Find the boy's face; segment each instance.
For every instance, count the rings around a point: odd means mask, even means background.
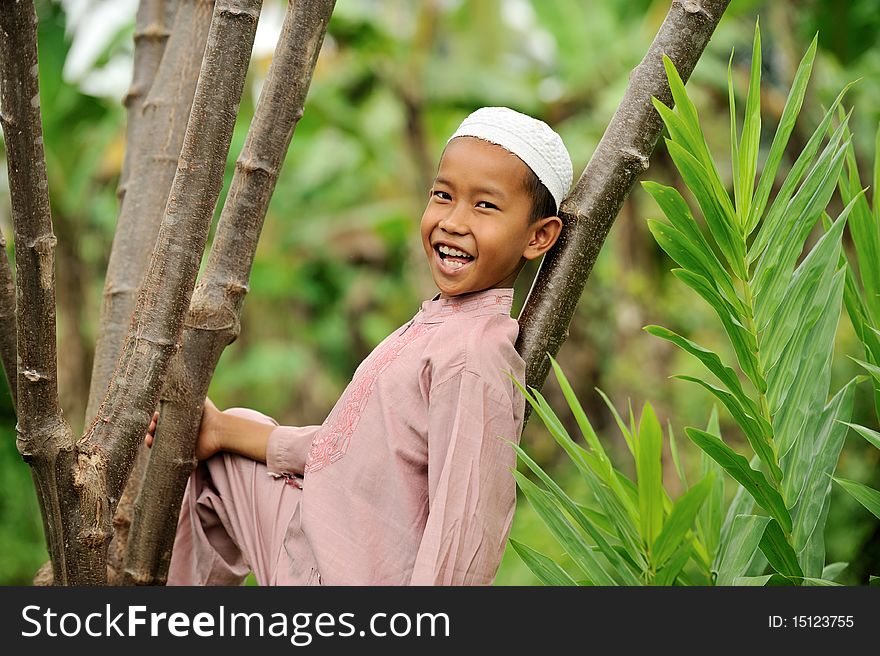
[[[442,157],[421,222],[421,236],[433,278],[443,296],[452,296],[498,287],[511,288],[525,259],[534,259],[549,248],[559,231],[546,247],[536,248],[539,231],[546,230],[547,218],[529,224],[532,200],[524,185],[528,168],[519,158],[501,147],[473,137],[458,137],[448,144]]]

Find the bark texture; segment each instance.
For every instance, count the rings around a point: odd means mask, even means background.
[[[15,303],[15,286],[6,250],[6,239],[0,230],[0,359],[9,387],[14,407],[17,403],[16,398],[17,394],[16,375],[17,360]]]
[[[261,0],[217,0],[190,119],[165,214],[127,338],[108,391],[91,426],[74,447],[71,440],[67,452],[56,446],[55,453],[68,454],[60,470],[67,479],[44,485],[44,476],[35,469],[38,486],[54,493],[62,508],[47,520],[47,534],[60,536],[51,552],[54,582],[81,585],[103,584],[107,579],[107,552],[112,533],[113,514],[159,396],[171,356],[178,350],[185,316],[219,192],[237,110],[248,65],[261,4]]]
[[[520,328],[517,349],[526,361],[526,384],[540,390],[551,367],[547,355],[555,356],[568,334],[568,329],[576,306],[599,252],[622,205],[639,175],[649,167],[649,160],[663,127],[661,119],[651,103],[652,95],[671,107],[672,100],[662,61],[664,53],[670,57],[684,81],[688,79],[730,0],[674,0],[669,12],[645,57],[632,72],[626,92],[592,157],[571,193],[562,203],[559,214],[564,226],[559,241],[546,255],[519,318]]]
[[[22,456],[32,467],[50,553],[64,561],[63,519],[69,509],[63,491],[71,487],[70,465],[74,444],[74,437],[62,414],[58,401],[55,319],[55,288],[54,261],[56,240],[52,227],[41,122],[36,34],[37,17],[32,0],[0,3],[0,119],[6,143],[14,235],[16,245],[17,365],[13,383],[17,388],[17,447]],[[63,568],[60,562],[55,564],[55,580],[64,581]]]
[[[134,36],[133,75],[131,84],[123,102],[127,110],[126,147],[117,195],[121,207],[129,180],[132,163],[143,149],[143,111],[144,101],[153,84],[171,29],[179,0],[141,0],[136,17]]]
[[[283,160],[299,121],[335,0],[299,0],[289,3],[278,45],[258,102],[249,132],[238,161],[204,273],[194,292],[186,320],[182,351],[174,357],[162,396],[160,419],[146,474],[149,485],[144,485],[135,505],[134,521],[129,536],[123,583],[129,584],[163,584],[166,580],[181,501],[188,478],[195,464],[194,451],[203,404],[211,378],[222,351],[238,337],[241,313],[258,240]]]
[[[119,217],[107,269],[100,320],[86,414],[87,424],[92,421],[103,398],[127,334],[140,287],[149,263],[149,255],[155,243],[180,155],[212,16],[213,0],[180,0],[174,26],[152,85],[142,107],[136,143],[131,146],[131,171]]]

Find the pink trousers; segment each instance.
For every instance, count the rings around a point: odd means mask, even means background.
[[[240,585],[252,570],[259,585],[297,585],[312,583],[302,572],[316,572],[310,550],[300,529],[299,514],[302,490],[283,479],[270,476],[265,464],[235,455],[221,452],[199,464],[190,477],[183,499],[168,577],[168,585]],[[253,410],[237,408],[225,411],[258,421],[275,424],[274,420]]]

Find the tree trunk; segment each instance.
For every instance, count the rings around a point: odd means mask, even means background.
[[[205,271],[193,295],[186,321],[182,351],[174,357],[162,398],[160,420],[146,473],[150,485],[143,486],[137,500],[127,549],[123,582],[127,584],[162,584],[166,581],[181,500],[190,474],[195,464],[194,451],[203,405],[211,377],[222,352],[238,336],[241,312],[260,233],[277,178],[296,126],[303,113],[306,96],[335,0],[297,0],[288,6],[278,45],[232,180]]]
[[[17,447],[22,456],[32,467],[50,552],[58,556],[53,560],[55,581],[67,582],[64,563],[64,529],[60,520],[69,510],[64,492],[72,486],[70,463],[75,439],[64,418],[58,402],[56,346],[54,256],[56,243],[51,218],[40,112],[36,31],[37,19],[33,2],[0,2],[0,119],[6,143],[14,236],[16,245],[17,365],[13,384],[17,389]]]
[[[17,388],[16,383],[17,356],[15,314],[15,286],[6,251],[6,241],[1,230],[0,233],[0,358],[13,402],[13,407],[17,404],[16,397]]]
[[[701,55],[730,0],[675,0],[645,57],[632,72],[626,92],[592,157],[573,190],[561,205],[560,212],[564,227],[557,244],[547,253],[519,318],[520,328],[517,349],[526,361],[526,385],[541,389],[551,365],[547,355],[555,356],[568,334],[568,326],[597,256],[622,205],[639,175],[648,168],[650,156],[663,127],[661,119],[651,103],[652,95],[671,107],[672,99],[662,61],[664,53],[670,57],[685,83]]]
[[[138,291],[142,283],[176,171],[211,21],[213,0],[180,0],[174,26],[149,92],[143,103],[138,127],[134,128],[136,139],[128,148],[131,171],[126,187],[108,264],[86,416],[88,424],[95,416],[98,404],[104,396],[128,330]],[[138,63],[145,65],[144,57]],[[144,77],[138,72],[137,79]]]

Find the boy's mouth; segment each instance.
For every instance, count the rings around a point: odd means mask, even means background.
[[[443,268],[452,271],[456,271],[470,263],[474,260],[473,256],[459,249],[443,244],[438,244],[433,248],[437,254]]]

